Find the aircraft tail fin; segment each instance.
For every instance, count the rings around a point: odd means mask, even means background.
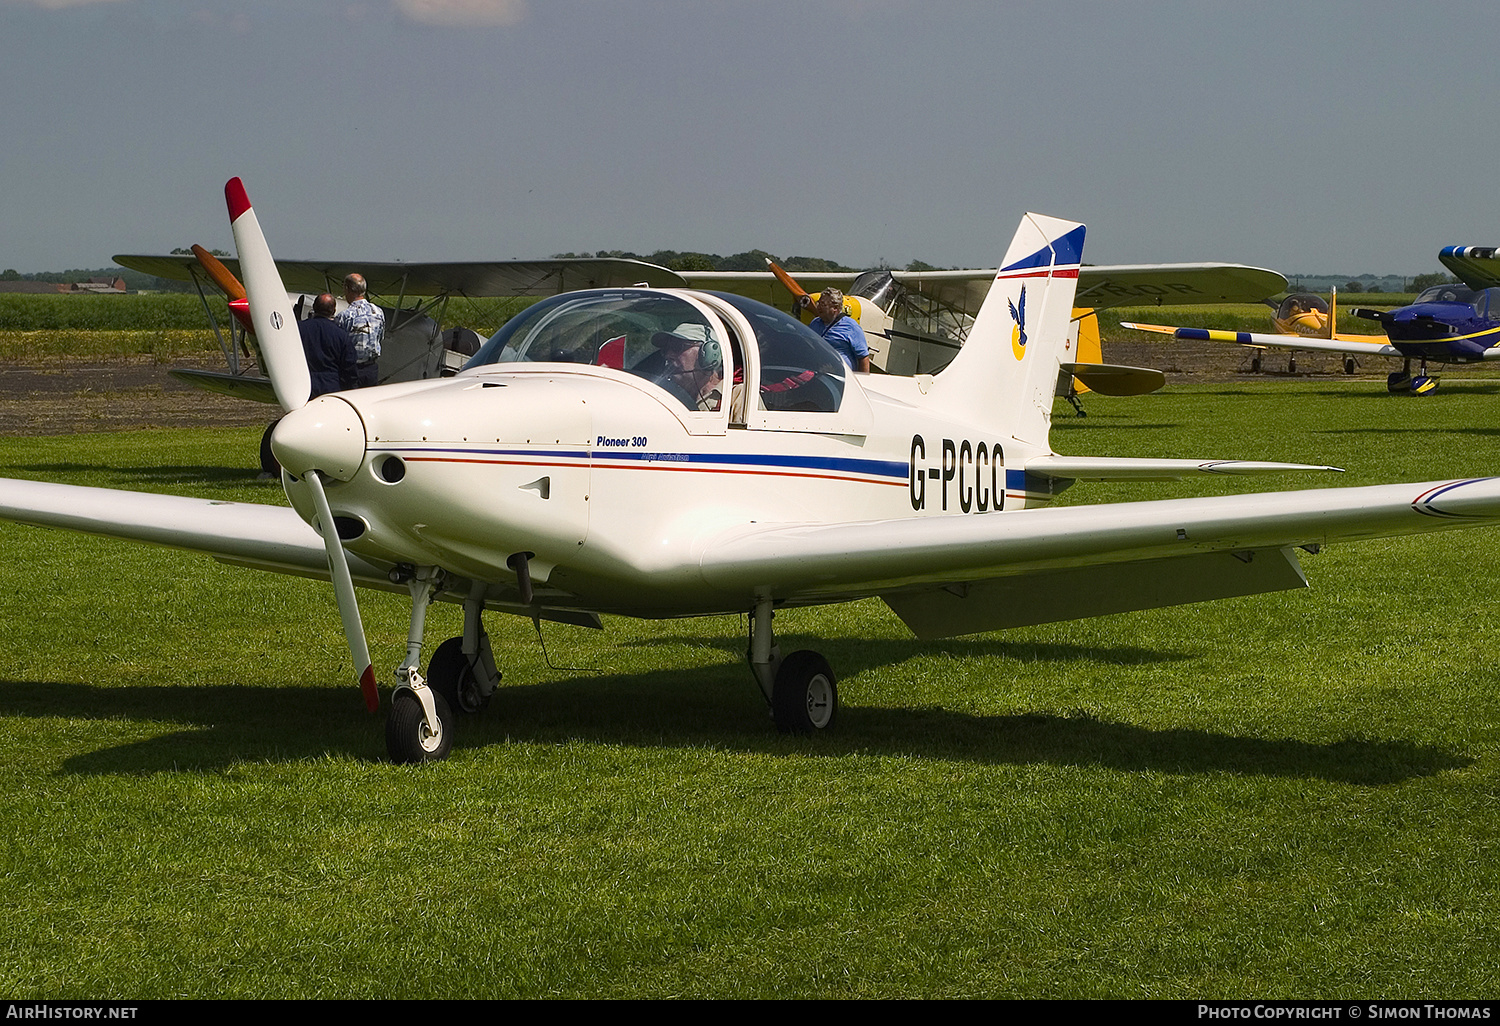
[[[1337,333],[1337,288],[1333,287],[1330,294],[1328,324],[1327,330],[1323,333],[1323,337],[1330,339],[1335,338]]]
[[[1061,363],[1071,360],[1071,317],[1085,235],[1085,225],[1029,212],[1023,217],[990,290],[957,357],[938,376],[929,395],[945,409],[1022,441],[1046,448],[1052,408]]]

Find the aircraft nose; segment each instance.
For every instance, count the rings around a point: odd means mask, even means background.
[[[364,425],[358,413],[349,402],[332,395],[315,398],[304,406],[285,415],[272,433],[271,448],[281,466],[294,476],[300,476],[310,470],[316,470],[327,476],[343,481],[349,481],[361,465],[365,454],[366,440]]]

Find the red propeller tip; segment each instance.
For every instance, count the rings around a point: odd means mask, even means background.
[[[359,681],[369,712],[376,712],[379,707],[379,698],[373,665],[367,665],[364,669]]]
[[[228,181],[225,186],[225,195],[231,222],[239,218],[251,205],[243,183],[238,176]]]

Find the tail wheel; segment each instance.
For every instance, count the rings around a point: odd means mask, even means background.
[[[429,728],[426,722],[421,703],[411,691],[403,688],[394,695],[386,726],[388,754],[392,761],[401,764],[415,764],[440,761],[446,758],[451,748],[453,733],[453,716],[446,700],[440,692],[432,691],[438,722],[436,730]]]
[[[464,715],[479,713],[488,705],[490,696],[483,694],[472,667],[462,652],[462,637],[453,637],[441,643],[435,651],[428,665],[427,684],[445,698],[451,710]]]
[[[819,653],[809,650],[800,650],[786,657],[778,670],[773,689],[772,704],[773,718],[778,730],[784,733],[811,734],[830,729],[837,718],[838,696],[835,677],[827,661]]]

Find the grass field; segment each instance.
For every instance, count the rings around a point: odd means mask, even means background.
[[[833,737],[778,737],[743,662],[744,624],[736,617],[653,624],[611,619],[603,632],[545,627],[550,668],[527,621],[491,618],[505,686],[444,763],[419,769],[385,764],[380,721],[362,712],[328,587],[119,543],[0,524],[5,561],[0,616],[15,644],[0,683],[0,984],[7,997],[838,997],[1469,998],[1494,996],[1500,933],[1500,708],[1493,529],[1336,547],[1302,560],[1314,589],[921,644],[877,601],[782,614],[782,648],[821,647],[840,676],[844,718]],[[1289,459],[1343,464],[1345,485],[1489,474],[1500,468],[1499,383],[1447,380],[1435,398],[1393,398],[1367,383],[1208,386],[1128,400],[1090,396],[1086,421],[1060,415],[1054,441],[1060,453]],[[280,489],[254,480],[255,429],[0,439],[0,475],[276,503]],[[1304,478],[1075,487],[1064,498],[1084,502],[1327,484]],[[378,668],[398,663],[405,632],[404,602],[374,595],[362,601]],[[457,609],[434,610],[428,641],[458,632]]]

